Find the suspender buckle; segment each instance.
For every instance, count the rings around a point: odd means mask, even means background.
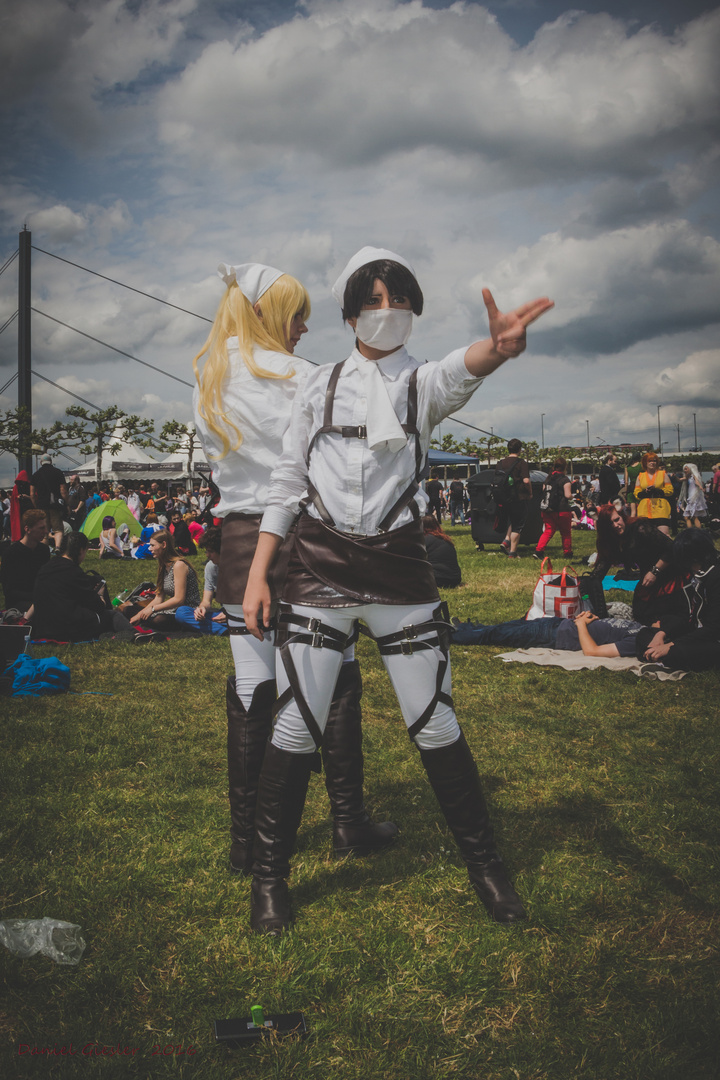
[[[318,632],[312,633],[312,639],[310,643],[312,648],[322,648],[324,643],[324,635]],[[316,622],[319,620],[314,620],[312,621]]]
[[[320,631],[322,624],[320,618],[310,618],[308,621],[308,629],[315,635],[319,629]]]
[[[413,645],[411,641],[401,641],[400,646],[402,655],[412,655],[414,651]]]
[[[418,635],[416,627],[413,625],[409,625],[402,628],[406,638],[411,640],[417,638]]]

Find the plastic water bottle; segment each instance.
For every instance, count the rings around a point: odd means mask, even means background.
[[[78,964],[86,945],[79,925],[53,919],[47,918],[35,920],[12,919],[0,921],[0,942],[7,947],[9,951],[23,958],[28,957],[40,952],[60,964],[71,965]]]

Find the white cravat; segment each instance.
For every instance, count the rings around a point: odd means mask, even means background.
[[[368,447],[372,450],[377,449],[386,449],[394,454],[406,445],[407,437],[390,400],[387,389],[377,363],[362,356],[356,352],[355,357],[359,372],[363,379],[367,404],[367,418],[366,423]]]

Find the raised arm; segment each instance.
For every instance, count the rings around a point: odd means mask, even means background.
[[[489,375],[507,360],[520,355],[526,349],[526,331],[528,326],[553,307],[555,303],[547,298],[540,298],[522,305],[509,313],[504,313],[499,310],[489,289],[483,289],[483,297],[488,314],[491,338],[477,342],[470,346],[465,355],[465,364],[470,374],[477,378]]]

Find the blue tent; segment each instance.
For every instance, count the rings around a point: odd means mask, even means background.
[[[467,465],[474,465],[477,469],[478,461],[477,456],[455,454],[431,448],[428,454],[428,461],[431,468],[435,467]]]

